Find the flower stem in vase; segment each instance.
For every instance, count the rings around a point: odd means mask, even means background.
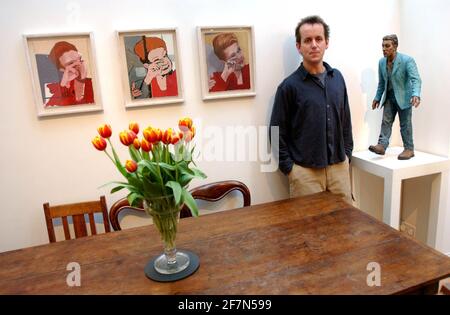
[[[163,197],[150,201],[150,207],[147,211],[152,217],[155,225],[159,232],[164,245],[164,254],[160,255],[155,261],[155,268],[159,273],[166,274],[171,274],[180,272],[188,267],[189,263],[189,256],[180,251],[177,251],[175,242],[180,212],[180,207],[176,205],[172,195],[171,197]]]

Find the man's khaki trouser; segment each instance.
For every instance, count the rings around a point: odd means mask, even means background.
[[[292,170],[289,174],[290,198],[303,196],[320,192],[327,191],[337,195],[342,196],[347,203],[352,204],[349,166],[348,157],[345,161],[340,163],[331,165],[325,168],[318,169],[312,168],[307,168],[294,164]]]

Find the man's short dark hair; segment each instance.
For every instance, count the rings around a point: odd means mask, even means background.
[[[300,27],[305,24],[322,24],[324,29],[325,40],[328,41],[329,39],[330,29],[329,27],[322,18],[316,15],[312,15],[314,16],[308,16],[302,19],[298,24],[295,30],[296,42],[300,44],[301,40]]]
[[[389,34],[391,35],[387,35],[383,37],[383,41],[388,40],[392,41],[393,45],[396,47],[398,47],[398,38],[396,34]]]

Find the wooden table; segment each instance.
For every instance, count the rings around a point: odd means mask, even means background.
[[[160,283],[147,279],[144,274],[144,267],[151,258],[161,252],[162,245],[155,227],[149,226],[7,252],[0,254],[0,294],[7,294],[349,294],[393,294],[418,292],[427,293],[436,293],[439,280],[450,276],[450,258],[406,236],[328,193],[322,193],[302,198],[284,200],[180,220],[177,247],[188,249],[198,254],[200,258],[200,269],[188,278],[170,283]],[[78,262],[81,267],[81,287],[69,287],[65,281],[69,271],[65,269],[69,262]],[[366,280],[371,270],[367,271],[367,265],[372,262],[378,262],[381,268],[381,286],[368,286]]]

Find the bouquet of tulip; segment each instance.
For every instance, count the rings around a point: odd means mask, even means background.
[[[122,182],[111,182],[116,185],[110,192],[113,193],[125,188],[129,191],[127,197],[130,205],[137,206],[144,205],[144,209],[152,218],[167,246],[174,248],[177,223],[181,206],[186,203],[193,216],[198,216],[198,209],[196,203],[187,188],[191,180],[195,178],[206,178],[205,174],[197,168],[193,159],[194,148],[190,148],[191,142],[195,135],[195,128],[190,118],[179,119],[179,132],[175,132],[172,128],[162,131],[158,128],[148,127],[142,131],[142,138],[138,138],[139,126],[136,122],[131,122],[128,129],[119,133],[119,137],[122,144],[128,147],[130,158],[122,163],[110,139],[112,132],[111,126],[104,124],[98,127],[98,135],[91,141],[95,148],[106,153],[106,154],[126,180]],[[111,154],[107,150],[107,142],[111,148]]]

